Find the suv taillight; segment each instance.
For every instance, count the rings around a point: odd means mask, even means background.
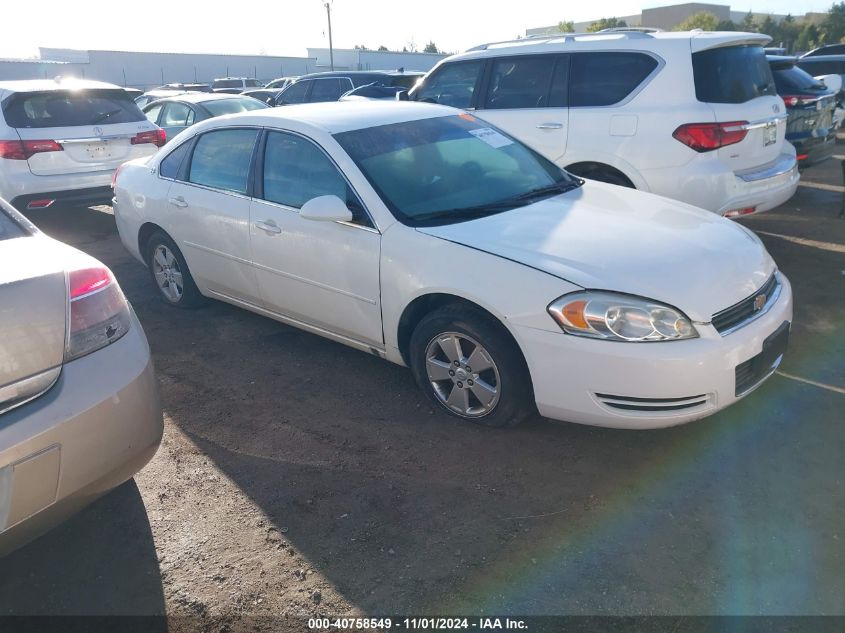
[[[63,151],[63,147],[54,140],[0,140],[0,158],[19,160],[26,160],[35,154],[45,152]]]
[[[679,126],[672,134],[674,138],[698,152],[705,152],[741,142],[747,135],[747,121],[734,121],[721,123],[692,123]]]
[[[65,362],[87,355],[120,339],[129,329],[131,321],[128,304],[111,271],[104,266],[75,269],[68,273],[68,282],[70,309],[70,316],[67,341],[64,358]]]
[[[132,145],[149,143],[154,144],[158,147],[162,147],[166,142],[166,134],[164,130],[160,128],[156,128],[158,129],[145,131],[139,133],[132,137],[130,141]]]

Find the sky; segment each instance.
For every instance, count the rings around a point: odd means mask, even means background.
[[[39,0],[3,3],[4,34],[0,42],[0,57],[36,57],[39,46],[60,48],[305,56],[307,47],[328,47],[327,20],[323,0],[207,0],[203,3],[168,0],[147,0],[139,3],[110,0]],[[420,50],[431,40],[440,49],[454,53],[484,42],[513,38],[524,34],[526,28],[551,25],[563,20],[576,22],[639,13],[642,8],[675,4],[683,0],[650,2],[622,0],[599,0],[591,3],[557,2],[550,0],[503,0],[499,2],[462,2],[458,0],[331,0],[333,46],[348,49],[358,44],[373,48],[383,45],[394,51],[415,46]],[[733,10],[802,15],[808,11],[826,11],[832,0],[760,0],[730,5]]]

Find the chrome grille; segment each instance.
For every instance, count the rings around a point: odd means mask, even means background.
[[[779,286],[776,276],[774,273],[761,288],[745,299],[734,305],[713,315],[710,321],[719,333],[724,334],[752,320],[764,311],[755,309],[755,299],[761,294],[766,296],[766,305],[768,305]]]

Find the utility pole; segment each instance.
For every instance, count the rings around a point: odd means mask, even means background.
[[[331,15],[330,10],[331,0],[327,0],[324,4],[327,12],[328,26],[329,46],[330,58],[330,62],[331,70],[334,71],[333,56],[332,32],[331,23]]]

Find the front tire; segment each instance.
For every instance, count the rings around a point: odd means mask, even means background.
[[[433,402],[454,416],[490,427],[507,427],[517,425],[534,411],[534,399],[527,367],[519,348],[504,328],[489,317],[479,311],[459,305],[449,305],[429,313],[417,325],[410,339],[410,364],[417,383]]]
[[[147,241],[145,252],[145,259],[153,281],[162,299],[169,305],[182,308],[197,308],[207,301],[199,291],[191,275],[184,257],[176,244],[168,235],[161,231],[155,231]]]

